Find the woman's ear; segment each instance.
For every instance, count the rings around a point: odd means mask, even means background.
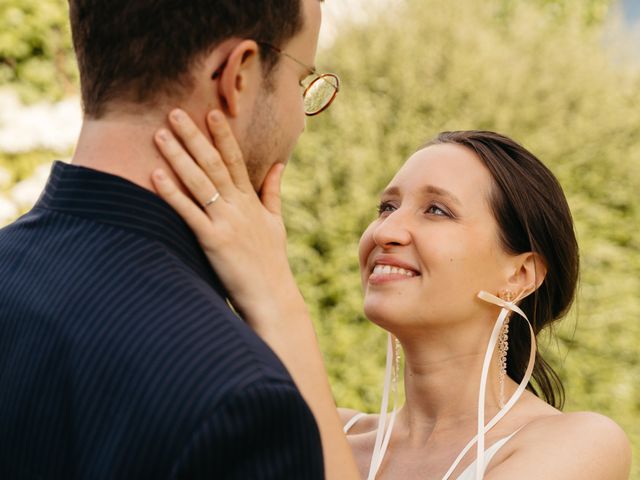
[[[218,75],[218,92],[222,109],[231,117],[236,117],[243,108],[243,102],[249,102],[252,106],[256,94],[263,80],[263,74],[260,61],[259,46],[254,40],[243,40],[233,47],[227,59]]]
[[[546,276],[547,270],[546,264],[541,256],[537,253],[531,252],[527,252],[514,257],[514,272],[508,280],[508,289],[514,291],[517,296],[521,299],[532,293],[540,287]]]

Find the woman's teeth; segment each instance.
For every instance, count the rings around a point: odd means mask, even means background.
[[[376,265],[373,270],[373,274],[382,275],[397,274],[404,275],[408,277],[412,277],[416,276],[416,273],[412,271],[404,269],[404,268],[387,265]]]

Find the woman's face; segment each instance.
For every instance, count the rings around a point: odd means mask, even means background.
[[[402,325],[419,327],[428,324],[457,322],[487,314],[487,308],[475,298],[480,289],[494,293],[504,285],[511,272],[510,256],[501,247],[496,223],[489,204],[492,181],[489,171],[472,151],[462,146],[453,144],[438,144],[414,153],[397,173],[381,196],[380,212],[361,237],[359,251],[361,273],[365,297],[364,310],[368,318],[383,326]]]

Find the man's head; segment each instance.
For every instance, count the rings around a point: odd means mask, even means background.
[[[97,120],[121,113],[147,115],[151,112],[165,113],[174,106],[184,107],[204,130],[204,113],[212,108],[220,108],[226,113],[243,150],[255,187],[260,185],[268,168],[278,161],[286,161],[304,127],[300,82],[309,72],[264,44],[273,45],[313,66],[320,23],[319,0],[111,0],[107,1],[69,0],[72,32],[80,71],[82,96],[86,118]]]

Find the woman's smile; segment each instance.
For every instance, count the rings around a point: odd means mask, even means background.
[[[413,278],[417,276],[415,272],[398,267],[387,265],[377,265],[374,268],[372,273],[369,278],[369,284],[374,285],[381,284],[393,281],[406,280]]]
[[[420,275],[419,270],[408,262],[402,260],[387,254],[379,254],[374,257],[370,270],[371,272],[368,279],[369,285],[378,285],[395,281],[408,280],[416,277]]]

